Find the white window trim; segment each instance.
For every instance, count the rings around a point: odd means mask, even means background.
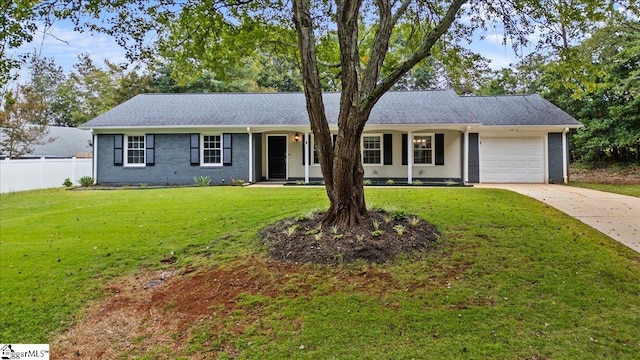
[[[147,147],[146,140],[146,134],[125,134],[123,141],[124,141],[123,148],[124,152],[123,155],[123,165],[126,167],[146,167],[146,145]],[[128,153],[129,149],[129,137],[134,137],[134,136],[143,138],[143,145],[142,149],[143,153],[143,163],[129,163]]]
[[[200,166],[205,167],[223,167],[223,152],[224,146],[223,142],[224,137],[222,133],[201,133],[199,141],[200,141],[199,147],[200,157]],[[205,159],[204,154],[205,149],[204,146],[204,136],[220,136],[220,163],[205,163],[204,160]]]
[[[383,134],[379,133],[366,133],[361,136],[361,159],[363,166],[383,166],[384,162],[384,147]],[[380,141],[380,162],[378,163],[364,163],[364,137],[378,137]]]
[[[412,160],[412,165],[415,166],[435,166],[435,160],[436,156],[435,149],[435,133],[415,133],[417,134],[412,134],[411,142]],[[415,154],[413,153],[415,150],[413,146],[415,137],[424,137],[426,136],[431,137],[431,150],[432,152],[431,163],[415,163]]]
[[[311,139],[311,143],[310,160],[311,166],[320,167],[320,162],[316,162],[315,161],[314,156],[314,152],[316,152],[315,147],[315,136],[312,134],[310,135]],[[335,135],[331,133],[330,135],[332,138],[332,142]],[[335,143],[333,143],[334,148],[335,150]],[[319,157],[318,156],[318,161],[319,161]]]

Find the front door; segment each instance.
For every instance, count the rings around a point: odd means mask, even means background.
[[[287,136],[268,136],[267,146],[268,158],[268,179],[286,179],[287,144]]]

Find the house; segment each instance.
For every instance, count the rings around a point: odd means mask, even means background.
[[[44,137],[42,142],[37,144],[32,145],[33,150],[31,153],[23,155],[22,158],[39,158],[43,157],[50,158],[63,158],[80,157],[84,158],[91,157],[92,148],[91,143],[92,139],[92,135],[90,131],[76,128],[59,126],[47,126],[47,133]],[[7,137],[0,127],[0,139]],[[0,153],[0,158],[8,157],[8,154]]]
[[[266,180],[301,180],[308,182],[321,179],[321,172],[307,115],[304,93],[212,93],[208,94],[149,94],[139,95],[82,125],[93,132],[94,176],[99,184],[192,184],[194,177],[209,176],[213,183],[228,183],[234,179],[255,182]],[[430,181],[547,183],[567,181],[568,149],[567,132],[582,125],[572,117],[538,95],[474,97],[457,96],[453,91],[387,92],[373,109],[362,138],[362,157],[366,178],[374,180],[392,179],[403,182]],[[324,100],[331,131],[336,134],[340,93],[326,93]]]

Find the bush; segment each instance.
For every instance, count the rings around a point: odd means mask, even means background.
[[[94,185],[94,181],[93,177],[89,176],[82,176],[78,181],[82,187],[91,187]]]
[[[210,184],[211,178],[208,176],[198,176],[200,177],[195,177],[193,178],[196,185],[201,186],[207,186]]]
[[[66,178],[63,183],[63,187],[64,186],[68,188],[73,186],[73,184],[71,180],[69,179],[71,178]]]

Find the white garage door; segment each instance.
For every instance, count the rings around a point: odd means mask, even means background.
[[[539,137],[499,138],[501,137],[487,138],[482,137],[480,147],[480,182],[485,182],[494,183],[499,182],[522,183],[545,183],[544,175],[545,171],[544,162],[544,137]]]

